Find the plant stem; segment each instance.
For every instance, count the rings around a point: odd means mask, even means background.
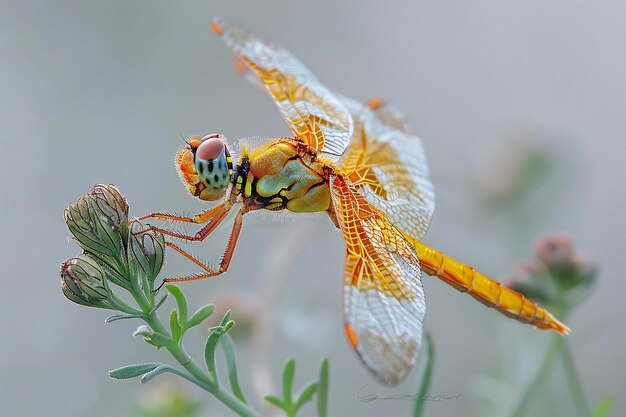
[[[561,336],[554,334],[552,337],[543,360],[536,375],[529,383],[526,388],[526,390],[518,402],[511,415],[513,417],[523,417],[527,407],[535,393],[538,389],[541,383],[547,376],[554,363],[554,360],[559,349],[559,343]]]
[[[242,417],[260,417],[257,413],[229,392],[222,389],[197,363],[184,349],[181,344],[172,343],[170,346],[166,346],[167,349],[178,362],[182,366],[189,372],[191,378],[185,378],[209,392],[225,405]],[[169,336],[169,332],[165,326],[158,317],[156,311],[152,311],[150,314],[144,317],[144,321],[151,327],[153,331]]]
[[[589,417],[591,414],[581,382],[577,372],[571,352],[563,337],[558,337],[557,335],[558,347],[564,363],[565,371],[567,378],[568,385],[572,395],[577,412],[580,417]]]
[[[426,401],[426,397],[430,388],[434,362],[434,351],[432,339],[430,333],[425,333],[426,355],[426,363],[421,380],[418,393],[416,398],[416,402],[413,414],[413,417],[422,417],[424,406]]]
[[[116,309],[127,314],[134,315],[139,315],[143,312],[139,310],[130,306],[111,291],[110,294],[111,299],[115,305],[115,309]]]

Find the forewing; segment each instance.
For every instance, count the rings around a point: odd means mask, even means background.
[[[426,308],[418,258],[413,248],[380,210],[368,203],[362,195],[339,178],[333,178],[332,183],[332,193],[334,208],[346,243],[347,251],[344,275],[344,317],[348,339],[365,364],[381,383],[395,385],[404,379],[416,362],[421,344],[423,322]]]
[[[421,141],[410,130],[403,120],[399,112],[390,106],[384,105],[374,110],[346,97],[340,97],[352,113],[355,125],[355,132],[348,150],[339,162],[341,169],[359,189],[368,201],[386,213],[390,221],[405,234],[417,240],[421,239],[426,233],[434,211],[434,190],[429,178],[429,171]]]
[[[220,20],[214,20],[213,27],[225,42],[259,79],[276,104],[283,117],[295,135],[316,150],[336,155],[342,155],[349,143],[353,132],[353,121],[350,113],[345,106],[332,92],[319,82],[313,74],[296,58],[287,51],[265,43],[248,33]]]

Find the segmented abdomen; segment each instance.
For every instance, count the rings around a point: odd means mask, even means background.
[[[416,250],[423,271],[430,275],[438,278],[462,292],[466,292],[482,303],[497,310],[503,314],[524,323],[531,324],[541,329],[552,329],[563,334],[568,334],[570,329],[546,310],[517,292],[491,279],[476,271],[471,267],[455,260],[434,249],[427,246],[422,243],[408,238]]]

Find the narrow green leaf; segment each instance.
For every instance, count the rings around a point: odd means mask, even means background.
[[[217,385],[218,382],[215,364],[215,352],[221,338],[231,329],[235,322],[230,319],[231,312],[228,310],[222,319],[220,325],[214,327],[210,329],[210,333],[205,344],[205,360],[207,367],[207,369]]]
[[[329,388],[329,359],[324,359],[320,368],[319,382],[317,396],[317,405],[318,417],[327,417],[328,392]]]
[[[226,326],[226,325],[230,320],[231,314],[231,310],[228,310],[223,317],[220,323],[220,326]]]
[[[143,315],[132,314],[128,314],[124,313],[122,314],[118,314],[112,315],[106,318],[105,320],[105,324],[109,324],[116,321],[125,319],[136,318],[141,318],[142,316]]]
[[[144,374],[140,379],[141,383],[146,383],[150,381],[160,374],[168,372],[171,372],[172,368],[167,365],[163,364]]]
[[[187,316],[188,312],[186,299],[181,289],[175,285],[170,284],[166,286],[167,290],[175,297],[178,307],[180,322],[183,326],[187,321]]]
[[[292,391],[293,393],[293,382],[295,371],[295,359],[290,359],[285,365],[282,378],[283,386],[283,397],[286,404],[292,404],[293,402]]]
[[[430,334],[426,332],[425,337],[426,352],[425,367],[421,380],[419,390],[417,394],[413,416],[414,417],[422,417],[425,402],[424,400],[429,390],[432,376],[434,361],[434,351],[432,338]]]
[[[124,366],[108,372],[111,378],[118,379],[128,379],[140,376],[155,369],[164,364],[158,363],[141,363]]]
[[[154,308],[154,311],[158,310],[165,302],[168,299],[169,293],[165,293],[161,299],[157,302]]]
[[[297,412],[306,402],[311,401],[314,394],[317,392],[319,385],[317,382],[313,382],[302,391],[299,395],[297,400],[294,405]]]
[[[208,372],[211,376],[216,384],[218,383],[215,362],[215,352],[218,344],[221,338],[225,334],[223,326],[217,326],[212,328],[210,333],[206,340],[204,354],[205,352],[205,360]]]
[[[271,395],[268,395],[264,397],[265,400],[279,408],[283,410],[285,410],[285,407],[282,401],[282,400],[275,396]]]
[[[148,337],[145,338],[146,342],[158,348],[165,347],[169,346],[172,342],[172,338],[171,340],[168,336],[163,335],[159,333],[154,333]]]
[[[596,406],[592,413],[592,417],[608,417],[613,408],[615,400],[615,396],[604,396],[599,402]]]
[[[233,320],[229,320],[223,327],[224,327],[224,333],[226,333],[234,326],[235,322]]]
[[[178,313],[176,309],[171,310],[170,319],[170,327],[172,335],[172,339],[177,343],[181,340],[183,332],[182,328],[179,322],[179,320]]]
[[[209,304],[197,310],[187,322],[186,327],[189,328],[196,326],[200,324],[211,315],[212,315],[215,310],[215,305]]]
[[[227,365],[231,389],[234,395],[240,400],[244,403],[248,403],[247,402],[239,384],[237,373],[235,353],[234,345],[232,339],[227,333],[222,339],[221,343],[224,353]]]

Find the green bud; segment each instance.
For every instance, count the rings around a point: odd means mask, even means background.
[[[129,254],[129,258],[133,269],[135,269],[146,278],[148,286],[147,291],[152,292],[154,288],[154,282],[164,263],[165,249],[165,241],[162,234],[148,230],[148,227],[143,225],[138,222],[134,222],[131,227],[131,233]]]
[[[70,231],[82,249],[102,263],[110,281],[127,289],[132,288],[126,279],[127,273],[126,249],[128,244],[128,206],[125,200],[114,185],[96,185],[91,193],[81,197],[75,205],[70,205],[65,211],[65,220]]]
[[[62,292],[69,300],[82,305],[103,308],[110,308],[109,300],[110,292],[105,280],[105,275],[101,266],[87,254],[83,254],[76,258],[72,258],[65,261],[61,267],[61,276]]]
[[[125,197],[121,194],[116,186],[112,185],[105,186],[101,184],[97,184],[93,189],[91,194],[95,199],[100,209],[111,221],[115,225],[127,225],[128,215],[128,205]]]

